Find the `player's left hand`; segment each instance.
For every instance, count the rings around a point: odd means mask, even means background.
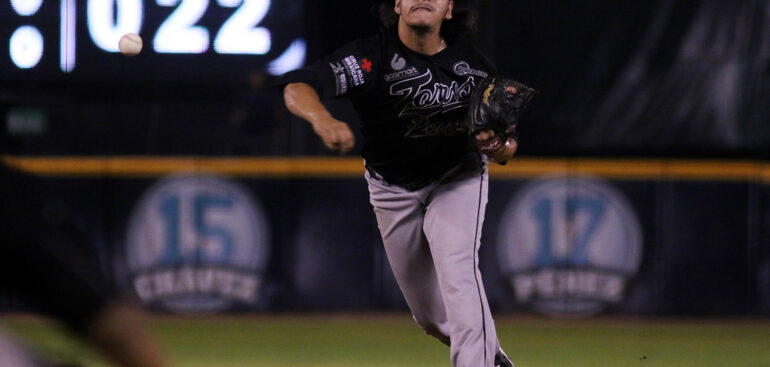
[[[493,161],[493,162],[502,164],[511,159],[514,155],[518,147],[517,141],[511,136],[508,137],[504,144],[499,148],[491,152],[485,153],[489,160]],[[476,133],[474,137],[477,142],[488,141],[497,135],[495,131],[491,129],[485,129]]]
[[[496,163],[502,164],[511,159],[514,155],[518,148],[518,144],[513,137],[509,137],[504,146],[491,154],[487,154],[487,157],[492,161]]]
[[[529,87],[512,79],[500,79],[488,76],[477,85],[470,96],[467,123],[469,134],[474,139],[478,151],[493,161],[502,164],[513,157],[517,149],[516,127],[521,113],[531,100],[539,92]]]

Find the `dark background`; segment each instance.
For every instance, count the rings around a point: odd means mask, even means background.
[[[480,19],[476,42],[496,63],[501,73],[541,90],[520,124],[520,157],[696,159],[748,161],[767,168],[770,140],[770,2],[757,0],[663,0],[622,2],[607,0],[479,0],[464,2],[477,10]],[[265,73],[266,58],[247,56],[142,54],[134,58],[103,54],[80,43],[77,70],[69,75],[58,71],[58,58],[45,55],[40,67],[22,72],[11,66],[5,51],[10,33],[21,24],[4,4],[0,6],[0,123],[0,148],[4,154],[23,156],[152,156],[253,157],[329,155],[304,121],[291,117],[281,103],[280,91],[268,86],[276,78]],[[626,314],[722,315],[770,315],[770,189],[766,178],[677,180],[662,176],[643,179],[610,181],[630,200],[643,225],[645,254],[642,267],[625,300],[608,311]],[[263,301],[249,310],[384,310],[405,308],[385,262],[362,178],[261,179],[237,177],[266,205],[275,238]],[[127,215],[141,193],[157,178],[81,177],[38,177],[41,195],[65,203],[72,217],[85,223],[105,274],[119,284],[123,281],[111,268],[111,261],[122,248]],[[374,1],[353,0],[325,1],[281,2],[286,8],[271,10],[270,24],[293,23],[278,42],[285,47],[294,36],[306,39],[308,63],[352,39],[378,31]],[[481,263],[492,308],[502,311],[522,311],[497,268],[494,239],[499,223],[491,218],[485,227]],[[496,179],[492,183],[487,218],[500,217],[504,204],[527,180]],[[46,32],[58,33],[58,24],[54,2],[46,2],[37,21]],[[346,99],[326,102],[335,115],[355,126],[358,120]],[[151,8],[150,27],[169,12]],[[212,24],[230,13],[203,18]],[[80,21],[79,37],[88,37]],[[82,15],[85,1],[76,3]]]
[[[458,5],[472,5],[479,15],[477,42],[497,64],[501,74],[528,83],[541,91],[521,126],[521,155],[561,155],[766,158],[770,144],[768,67],[770,36],[767,1],[732,2],[726,0],[617,2],[606,0],[582,1],[516,1],[462,1]],[[14,15],[10,9],[3,9],[3,39],[25,22],[41,26],[49,52],[33,70],[18,71],[5,56],[0,71],[0,113],[23,107],[41,111],[46,115],[44,131],[16,137],[13,152],[21,154],[177,154],[283,155],[326,154],[302,122],[290,119],[279,106],[277,91],[263,90],[265,84],[249,82],[250,75],[263,73],[266,62],[298,35],[307,40],[307,61],[311,61],[349,41],[376,32],[379,26],[375,13],[377,2],[344,0],[332,2],[275,2],[263,25],[275,28],[274,53],[266,56],[217,55],[210,50],[202,55],[159,55],[147,50],[155,28],[172,9],[146,4],[145,53],[133,59],[97,51],[88,42],[83,3],[79,4],[78,63],[71,75],[58,71],[58,56],[53,54],[58,37],[57,4],[47,3],[29,20]],[[211,5],[199,23],[211,28],[212,38],[218,25],[234,11]],[[332,110],[355,125],[357,118],[345,101],[329,101]],[[273,106],[269,114],[253,107],[259,103]],[[235,148],[213,141],[236,141]],[[274,134],[268,143],[260,141],[266,134]],[[205,140],[198,137],[199,131],[207,131]]]

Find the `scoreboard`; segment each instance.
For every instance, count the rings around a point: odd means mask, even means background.
[[[24,0],[1,0],[0,5],[0,81],[48,80],[87,81],[204,81],[217,82],[240,77],[249,70],[264,69],[275,76],[299,67],[305,62],[306,48],[302,18],[302,0]],[[144,49],[138,57],[128,58],[118,52],[118,41],[125,33],[137,33],[144,39]]]

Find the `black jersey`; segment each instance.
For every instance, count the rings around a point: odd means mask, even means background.
[[[301,82],[309,84],[324,98],[348,95],[359,114],[364,142],[362,154],[368,168],[377,172],[390,183],[415,188],[428,184],[459,163],[473,149],[463,124],[467,114],[468,99],[474,86],[495,70],[491,62],[465,38],[459,37],[450,41],[447,48],[432,56],[413,51],[401,43],[394,26],[369,38],[351,42],[306,68],[287,73],[281,80],[282,84]]]

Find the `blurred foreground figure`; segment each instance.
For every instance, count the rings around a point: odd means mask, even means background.
[[[37,202],[38,198],[30,194],[32,182],[29,177],[0,164],[0,294],[13,296],[35,311],[52,317],[64,323],[67,329],[120,366],[131,367],[149,367],[166,366],[150,336],[142,329],[140,313],[135,308],[120,300],[107,284],[95,261],[90,261],[83,245],[88,243],[85,235],[69,222],[65,212],[52,213]],[[10,353],[13,344],[7,341],[0,346],[9,349],[8,355],[0,348],[0,358],[10,358],[8,361],[0,359],[0,366],[12,366],[10,357],[18,361],[26,360],[19,348]],[[29,361],[19,366],[36,366],[35,362]]]
[[[5,335],[0,332],[0,366],[7,367],[35,367],[46,366],[38,360],[30,353]]]

